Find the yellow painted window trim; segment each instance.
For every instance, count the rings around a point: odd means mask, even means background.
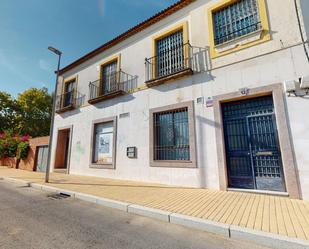
[[[78,79],[78,75],[77,75],[70,77],[64,80],[64,82],[62,88],[62,92],[63,96],[66,92],[65,93],[66,86],[69,82],[70,83],[74,81],[75,82],[74,97],[75,99],[77,96],[77,89]],[[64,103],[61,103],[61,107],[63,104]]]
[[[213,17],[213,13],[230,5],[238,1],[239,0],[223,0],[218,3],[214,5],[209,8],[207,8],[207,12],[209,35],[210,51],[210,55],[212,59],[232,53],[243,49],[263,43],[269,41],[271,38],[269,27],[269,23],[267,15],[266,5],[265,0],[257,0],[259,11],[260,18],[262,29],[261,37],[258,40],[242,44],[239,44],[239,45],[235,47],[222,52],[220,52],[216,51],[214,41]]]
[[[168,36],[178,31],[182,30],[183,34],[183,44],[188,44],[189,42],[188,23],[188,21],[185,21],[165,30],[158,34],[152,37],[152,55],[155,59],[156,53],[156,45],[157,41],[167,37]],[[185,62],[188,62],[189,52],[187,45],[186,47],[184,47]],[[154,77],[155,79],[156,71],[155,73],[156,66],[153,71]],[[154,64],[156,63],[154,59]]]
[[[99,64],[99,91],[101,95],[102,85],[102,71],[104,66],[116,61],[117,61],[117,72],[119,72],[121,68],[121,55],[120,53],[118,54],[108,58]]]

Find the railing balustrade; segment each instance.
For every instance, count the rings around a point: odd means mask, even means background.
[[[119,72],[114,72],[107,75],[105,75],[100,79],[89,83],[89,99],[90,101],[95,99],[120,92],[122,93],[126,93],[132,90],[136,87],[136,77],[133,76],[122,71],[117,71]]]

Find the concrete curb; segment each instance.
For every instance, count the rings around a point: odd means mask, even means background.
[[[219,234],[228,237],[230,236],[229,231],[229,225],[222,223],[212,221],[208,220],[184,215],[174,213],[170,215],[170,223],[181,225],[188,227],[194,228],[200,230],[206,231],[212,233]]]
[[[309,241],[302,240],[285,236],[278,235],[246,228],[241,227],[232,225],[230,225],[230,237],[234,239],[239,239],[244,240],[273,248],[282,249],[308,249],[309,247]]]
[[[7,177],[1,177],[1,181],[2,179],[3,181],[13,183],[24,184],[30,187],[31,184],[32,183],[24,180],[18,179]]]
[[[164,221],[169,222],[170,222],[170,218],[171,212],[168,212],[156,209],[146,207],[137,205],[129,205],[128,208],[128,212],[131,213],[149,217]]]
[[[309,241],[289,237],[241,227],[212,221],[208,220],[165,211],[127,203],[95,196],[58,188],[30,182],[18,179],[7,177],[0,177],[0,179],[7,182],[25,184],[33,188],[44,191],[50,192],[67,194],[76,199],[94,203],[107,207],[125,211],[129,213],[145,216],[183,226],[200,230],[233,238],[247,241],[274,248],[283,249],[305,249],[309,248]]]
[[[61,194],[60,193],[68,195],[74,198],[75,194],[75,192],[67,190],[54,187],[50,186],[48,186],[41,184],[34,183],[30,183],[30,186],[35,189],[44,191],[49,192],[57,193]]]
[[[35,189],[40,190],[42,190],[42,185],[34,183],[30,183],[30,186]]]
[[[61,194],[65,194],[71,196],[73,198],[75,198],[75,195],[78,193],[76,192],[63,189],[58,189],[56,188],[57,193]],[[42,190],[44,190],[44,187],[42,187]]]
[[[99,198],[99,196],[96,200],[98,205],[100,205],[111,208],[117,209],[123,211],[128,212],[128,206],[131,204],[127,203],[118,201],[104,198]]]
[[[97,203],[97,197],[92,195],[80,193],[75,193],[75,198],[78,199],[89,202],[96,203]]]

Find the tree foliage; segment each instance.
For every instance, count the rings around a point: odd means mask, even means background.
[[[31,88],[18,95],[17,102],[20,109],[20,127],[19,134],[28,134],[33,137],[44,136],[49,134],[50,122],[52,107],[52,97],[48,92],[47,88],[38,89],[36,88]]]
[[[10,95],[4,92],[0,92],[0,133],[9,129],[18,134],[28,134],[32,137],[44,136],[49,134],[50,122],[52,107],[52,96],[48,92],[47,88],[38,89],[36,88],[31,88],[18,95],[17,99],[13,99]]]
[[[19,108],[16,100],[11,97],[13,96],[5,92],[1,92],[0,90],[0,131],[11,129],[18,126],[18,122]]]

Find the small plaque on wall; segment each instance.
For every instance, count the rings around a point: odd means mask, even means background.
[[[212,97],[208,97],[206,100],[206,107],[213,107],[213,98]]]
[[[137,158],[137,148],[135,147],[127,147],[127,157],[130,158]]]

